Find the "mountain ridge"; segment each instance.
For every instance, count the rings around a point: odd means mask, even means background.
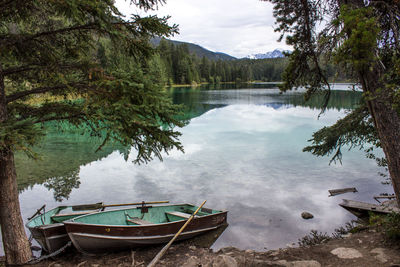
[[[251,60],[264,59],[283,58],[285,57],[284,53],[289,53],[292,51],[281,49],[276,49],[272,51],[264,53],[251,54],[246,57],[242,58],[237,58],[228,54],[221,52],[217,52],[211,51],[199,45],[193,43],[181,41],[172,40],[164,38],[155,37],[151,39],[151,43],[157,47],[162,39],[163,39],[174,44],[178,46],[181,45],[187,45],[188,49],[190,53],[202,58],[203,56],[211,60],[216,61],[221,60],[223,61],[228,60],[226,61],[245,59],[253,59]]]
[[[176,45],[182,45],[184,44],[188,46],[188,48],[189,52],[196,55],[201,58],[204,56],[209,59],[214,61],[221,60],[229,60],[227,61],[233,60],[237,60],[237,58],[222,52],[214,52],[207,49],[199,45],[187,42],[177,41],[163,38],[167,41],[171,42]],[[151,40],[152,45],[158,46],[162,38],[156,37]]]
[[[281,58],[285,57],[284,53],[290,53],[290,51],[288,50],[279,49],[275,49],[275,50],[269,52],[263,53],[252,54],[247,56],[246,58],[249,59],[260,59],[277,58]]]

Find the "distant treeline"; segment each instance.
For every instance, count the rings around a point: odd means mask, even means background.
[[[238,82],[259,81],[272,82],[281,81],[281,77],[283,72],[286,67],[288,60],[287,58],[277,58],[253,60],[249,59],[227,60],[211,60],[204,56],[202,58],[190,53],[187,44],[177,45],[164,39],[160,41],[158,48],[158,54],[153,60],[159,69],[160,74],[167,85],[177,84],[209,83],[216,84],[223,82]],[[338,74],[340,72],[332,65],[324,65],[327,71],[327,75],[330,81],[347,81],[346,76]]]
[[[280,81],[282,73],[286,65],[287,59],[283,58],[259,60],[222,60],[214,61],[204,57],[200,58],[193,54],[190,54],[187,44],[177,45],[165,40],[161,40],[158,47],[159,57],[155,59],[162,67],[167,84],[187,84],[207,82],[209,83],[232,82],[245,82],[253,80],[274,81]]]

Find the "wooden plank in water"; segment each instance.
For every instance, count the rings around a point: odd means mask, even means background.
[[[400,209],[397,207],[392,206],[380,205],[362,202],[358,201],[343,199],[343,202],[339,204],[341,206],[351,212],[357,216],[364,213],[368,214],[368,212],[372,212],[385,214],[389,214],[393,212],[398,213],[400,213]]]
[[[330,194],[330,196],[333,196],[346,193],[349,192],[358,192],[356,188],[352,187],[352,188],[335,189],[329,190],[328,191]]]
[[[397,197],[394,195],[378,195],[380,196],[375,196],[373,197],[377,202],[382,203],[378,200],[381,199],[394,199]]]

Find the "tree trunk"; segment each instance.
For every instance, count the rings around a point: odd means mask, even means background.
[[[400,119],[396,111],[392,107],[388,107],[388,104],[384,103],[383,104],[380,100],[371,101],[371,107],[374,113],[376,121],[376,126],[380,141],[381,141],[382,147],[385,154],[392,183],[399,207],[400,207]]]
[[[6,257],[6,263],[10,265],[23,264],[30,260],[32,256],[29,243],[25,232],[20,210],[16,177],[16,173],[13,153],[11,149],[6,149],[3,145],[0,150],[0,222],[4,249]],[[4,79],[2,73],[2,67],[0,64],[0,123],[7,120],[6,96],[5,94]]]
[[[363,91],[368,93],[372,100],[367,100],[370,113],[374,121],[375,127],[377,132],[388,164],[388,168],[397,202],[400,208],[400,117],[397,111],[393,106],[394,101],[392,89],[387,89],[381,81],[384,70],[380,70],[378,66],[372,71],[370,71],[364,75],[361,75],[362,81]]]
[[[14,157],[12,152],[8,152],[5,156],[0,157],[0,222],[2,233],[3,244],[6,257],[6,264],[23,264],[30,260],[32,256],[29,243],[26,235],[20,211],[18,194],[14,161]]]
[[[382,62],[375,62],[375,66],[364,72],[365,73],[360,72],[359,75],[363,90],[371,100],[367,100],[369,111],[374,121],[374,124],[377,132],[388,164],[388,168],[392,184],[397,201],[398,206],[400,207],[400,117],[397,111],[393,106],[395,102],[393,96],[393,91],[385,87],[383,76],[386,70]],[[338,0],[338,5],[341,6],[350,4],[360,8],[366,7],[365,1],[361,0]]]

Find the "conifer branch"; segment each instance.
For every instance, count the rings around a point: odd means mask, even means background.
[[[57,121],[68,120],[75,119],[79,119],[83,120],[84,119],[84,115],[83,113],[79,113],[79,114],[68,115],[64,116],[55,116],[46,118],[38,119],[34,121],[33,120],[33,124],[44,123],[44,122]]]
[[[2,1],[2,3],[0,3],[0,8],[2,9],[6,7],[16,1],[17,0],[10,0],[8,1]]]
[[[61,34],[77,31],[88,30],[93,30],[100,31],[100,27],[94,27],[96,26],[100,26],[96,23],[86,23],[88,24],[81,25],[77,25],[70,27],[63,28],[55,30],[42,32],[36,34],[30,35],[1,35],[0,38],[0,46],[3,42],[3,45],[14,45],[18,43],[23,43],[31,41],[37,39],[41,37],[56,35]]]
[[[75,82],[77,83],[72,83],[61,85],[46,87],[42,87],[30,90],[18,92],[6,97],[6,102],[9,103],[27,96],[29,95],[36,94],[43,94],[48,92],[52,92],[72,87],[77,88],[88,88],[89,86],[90,85],[80,82]]]
[[[36,70],[49,69],[53,71],[55,68],[59,70],[73,69],[77,69],[83,66],[81,65],[83,64],[57,64],[56,66],[52,65],[45,64],[40,62],[35,62],[37,63],[32,63],[24,65],[13,67],[8,68],[3,70],[3,75],[6,76],[16,74],[23,72],[33,71]]]
[[[6,76],[18,73],[23,72],[34,70],[38,68],[40,66],[36,65],[25,65],[27,66],[22,66],[9,68],[4,70],[3,73],[4,76]]]
[[[10,35],[11,34],[5,35],[0,35],[0,45],[14,45],[18,43],[24,43],[41,38],[42,37],[51,36],[79,31],[95,31],[98,33],[109,34],[112,32],[108,29],[102,28],[100,24],[95,22],[91,22],[83,25],[77,25],[69,27],[63,28],[58,29],[50,31],[46,31],[31,35],[14,35],[16,34]],[[138,22],[132,21],[128,21],[126,22],[116,22],[110,23],[110,25],[117,26],[128,26],[133,27]],[[136,34],[141,32],[136,28]],[[140,28],[142,27],[137,27]]]

